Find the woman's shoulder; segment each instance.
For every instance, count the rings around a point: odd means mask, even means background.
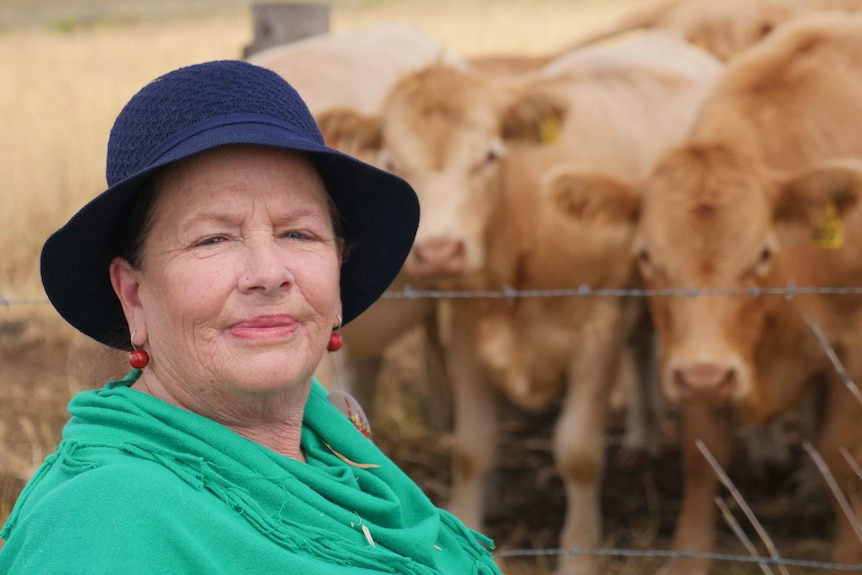
[[[137,558],[143,561],[151,560],[154,552],[162,553],[172,545],[171,541],[186,536],[189,521],[198,521],[206,517],[205,498],[200,498],[194,488],[166,468],[155,463],[131,460],[85,469],[73,474],[60,468],[48,469],[26,487],[4,531],[7,542],[0,553],[0,572],[20,572],[47,573],[58,567],[61,572],[76,561],[91,568],[93,573],[110,572],[113,567],[132,565]]]
[[[27,485],[16,503],[16,508],[10,520],[15,525],[7,525],[7,531],[14,531],[20,523],[38,522],[44,518],[72,518],[79,523],[94,527],[132,520],[144,512],[148,515],[158,514],[166,508],[174,508],[188,498],[195,490],[169,469],[155,462],[131,458],[101,465],[94,465],[81,469],[76,469],[66,461],[59,458],[44,466]]]

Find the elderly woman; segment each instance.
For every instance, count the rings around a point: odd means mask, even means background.
[[[403,574],[498,574],[489,552],[492,543],[437,507],[333,405],[311,375],[326,351],[339,348],[338,329],[373,303],[394,279],[410,248],[418,221],[417,197],[404,181],[327,147],[304,103],[289,85],[271,71],[239,61],[218,61],[180,68],[145,86],[122,110],[110,135],[107,166],[108,188],[45,242],[41,262],[43,284],[54,307],[75,328],[105,344],[129,350],[133,369],[125,379],[73,397],[62,442],[26,486],[0,535],[7,540],[0,554],[2,573]]]

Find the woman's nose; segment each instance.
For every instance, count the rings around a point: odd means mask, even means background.
[[[239,283],[240,291],[250,292],[273,293],[288,286],[293,283],[293,276],[289,269],[287,256],[274,239],[249,241],[245,243],[245,265]]]

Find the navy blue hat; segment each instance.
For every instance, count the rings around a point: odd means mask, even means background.
[[[216,61],[181,68],[154,80],[135,95],[119,114],[110,134],[107,157],[108,189],[87,204],[45,242],[41,256],[42,281],[48,297],[61,316],[81,332],[109,346],[130,350],[128,325],[109,278],[109,263],[120,253],[123,227],[137,192],[156,170],[204,151],[225,145],[254,144],[307,152],[344,220],[344,235],[352,246],[341,271],[341,295],[345,325],[378,299],[396,277],[411,248],[419,221],[419,205],[414,191],[404,180],[326,146],[309,110],[295,90],[275,72],[241,61]]]

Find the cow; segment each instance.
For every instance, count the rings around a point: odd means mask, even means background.
[[[721,0],[666,0],[657,2],[627,15],[609,29],[597,32],[581,40],[572,47],[582,46],[640,29],[662,29],[676,34],[690,42],[708,50],[725,62],[764,39],[771,31],[784,22],[820,11],[831,10],[853,12],[862,10],[862,3],[858,0]]]
[[[633,214],[630,224],[637,229],[634,251],[642,281],[652,289],[735,289],[744,291],[801,286],[859,286],[862,278],[862,210],[857,209],[862,189],[862,133],[855,127],[862,117],[862,16],[824,13],[784,24],[759,44],[733,60],[700,113],[686,144],[667,153],[645,179],[633,184],[598,175],[582,177],[579,185],[595,187],[615,210]],[[794,297],[731,297],[716,295],[681,298],[654,297],[648,301],[659,339],[659,360],[664,396],[681,403],[684,417],[684,494],[673,542],[674,549],[708,552],[714,548],[716,475],[695,445],[701,439],[723,467],[729,463],[731,449],[726,410],[731,407],[743,421],[768,421],[799,404],[812,389],[823,394],[823,424],[812,437],[839,484],[853,501],[862,486],[842,456],[842,447],[855,458],[862,456],[861,405],[841,384],[808,324],[816,320],[853,378],[862,375],[858,297],[801,294]],[[836,502],[837,527],[833,556],[840,563],[862,561],[862,545]],[[705,574],[709,561],[679,559],[667,564],[666,574]],[[826,378],[826,388],[816,388]]]
[[[624,45],[602,46],[567,54],[540,68],[503,80],[469,67],[434,66],[405,77],[391,92],[378,119],[341,110],[332,114],[368,128],[361,141],[378,146],[384,165],[415,185],[424,216],[403,273],[445,289],[499,289],[504,285],[524,288],[552,285],[580,274],[597,285],[630,286],[635,272],[628,237],[602,218],[584,225],[576,207],[564,208],[572,194],[542,194],[545,173],[561,165],[575,165],[630,177],[645,174],[665,147],[682,142],[700,105],[721,73],[721,64],[707,54],[669,36],[655,32]],[[516,405],[527,410],[543,410],[566,394],[554,439],[556,463],[566,487],[569,504],[560,544],[567,547],[595,548],[599,541],[598,487],[602,476],[604,414],[622,341],[638,318],[638,308],[615,301],[517,301],[510,312],[505,301],[453,300],[446,364],[454,388],[455,428],[453,452],[453,484],[448,508],[473,528],[482,527],[484,480],[493,466],[497,434],[494,400],[499,389]],[[575,557],[561,560],[559,573],[595,573],[597,565],[593,558]]]

